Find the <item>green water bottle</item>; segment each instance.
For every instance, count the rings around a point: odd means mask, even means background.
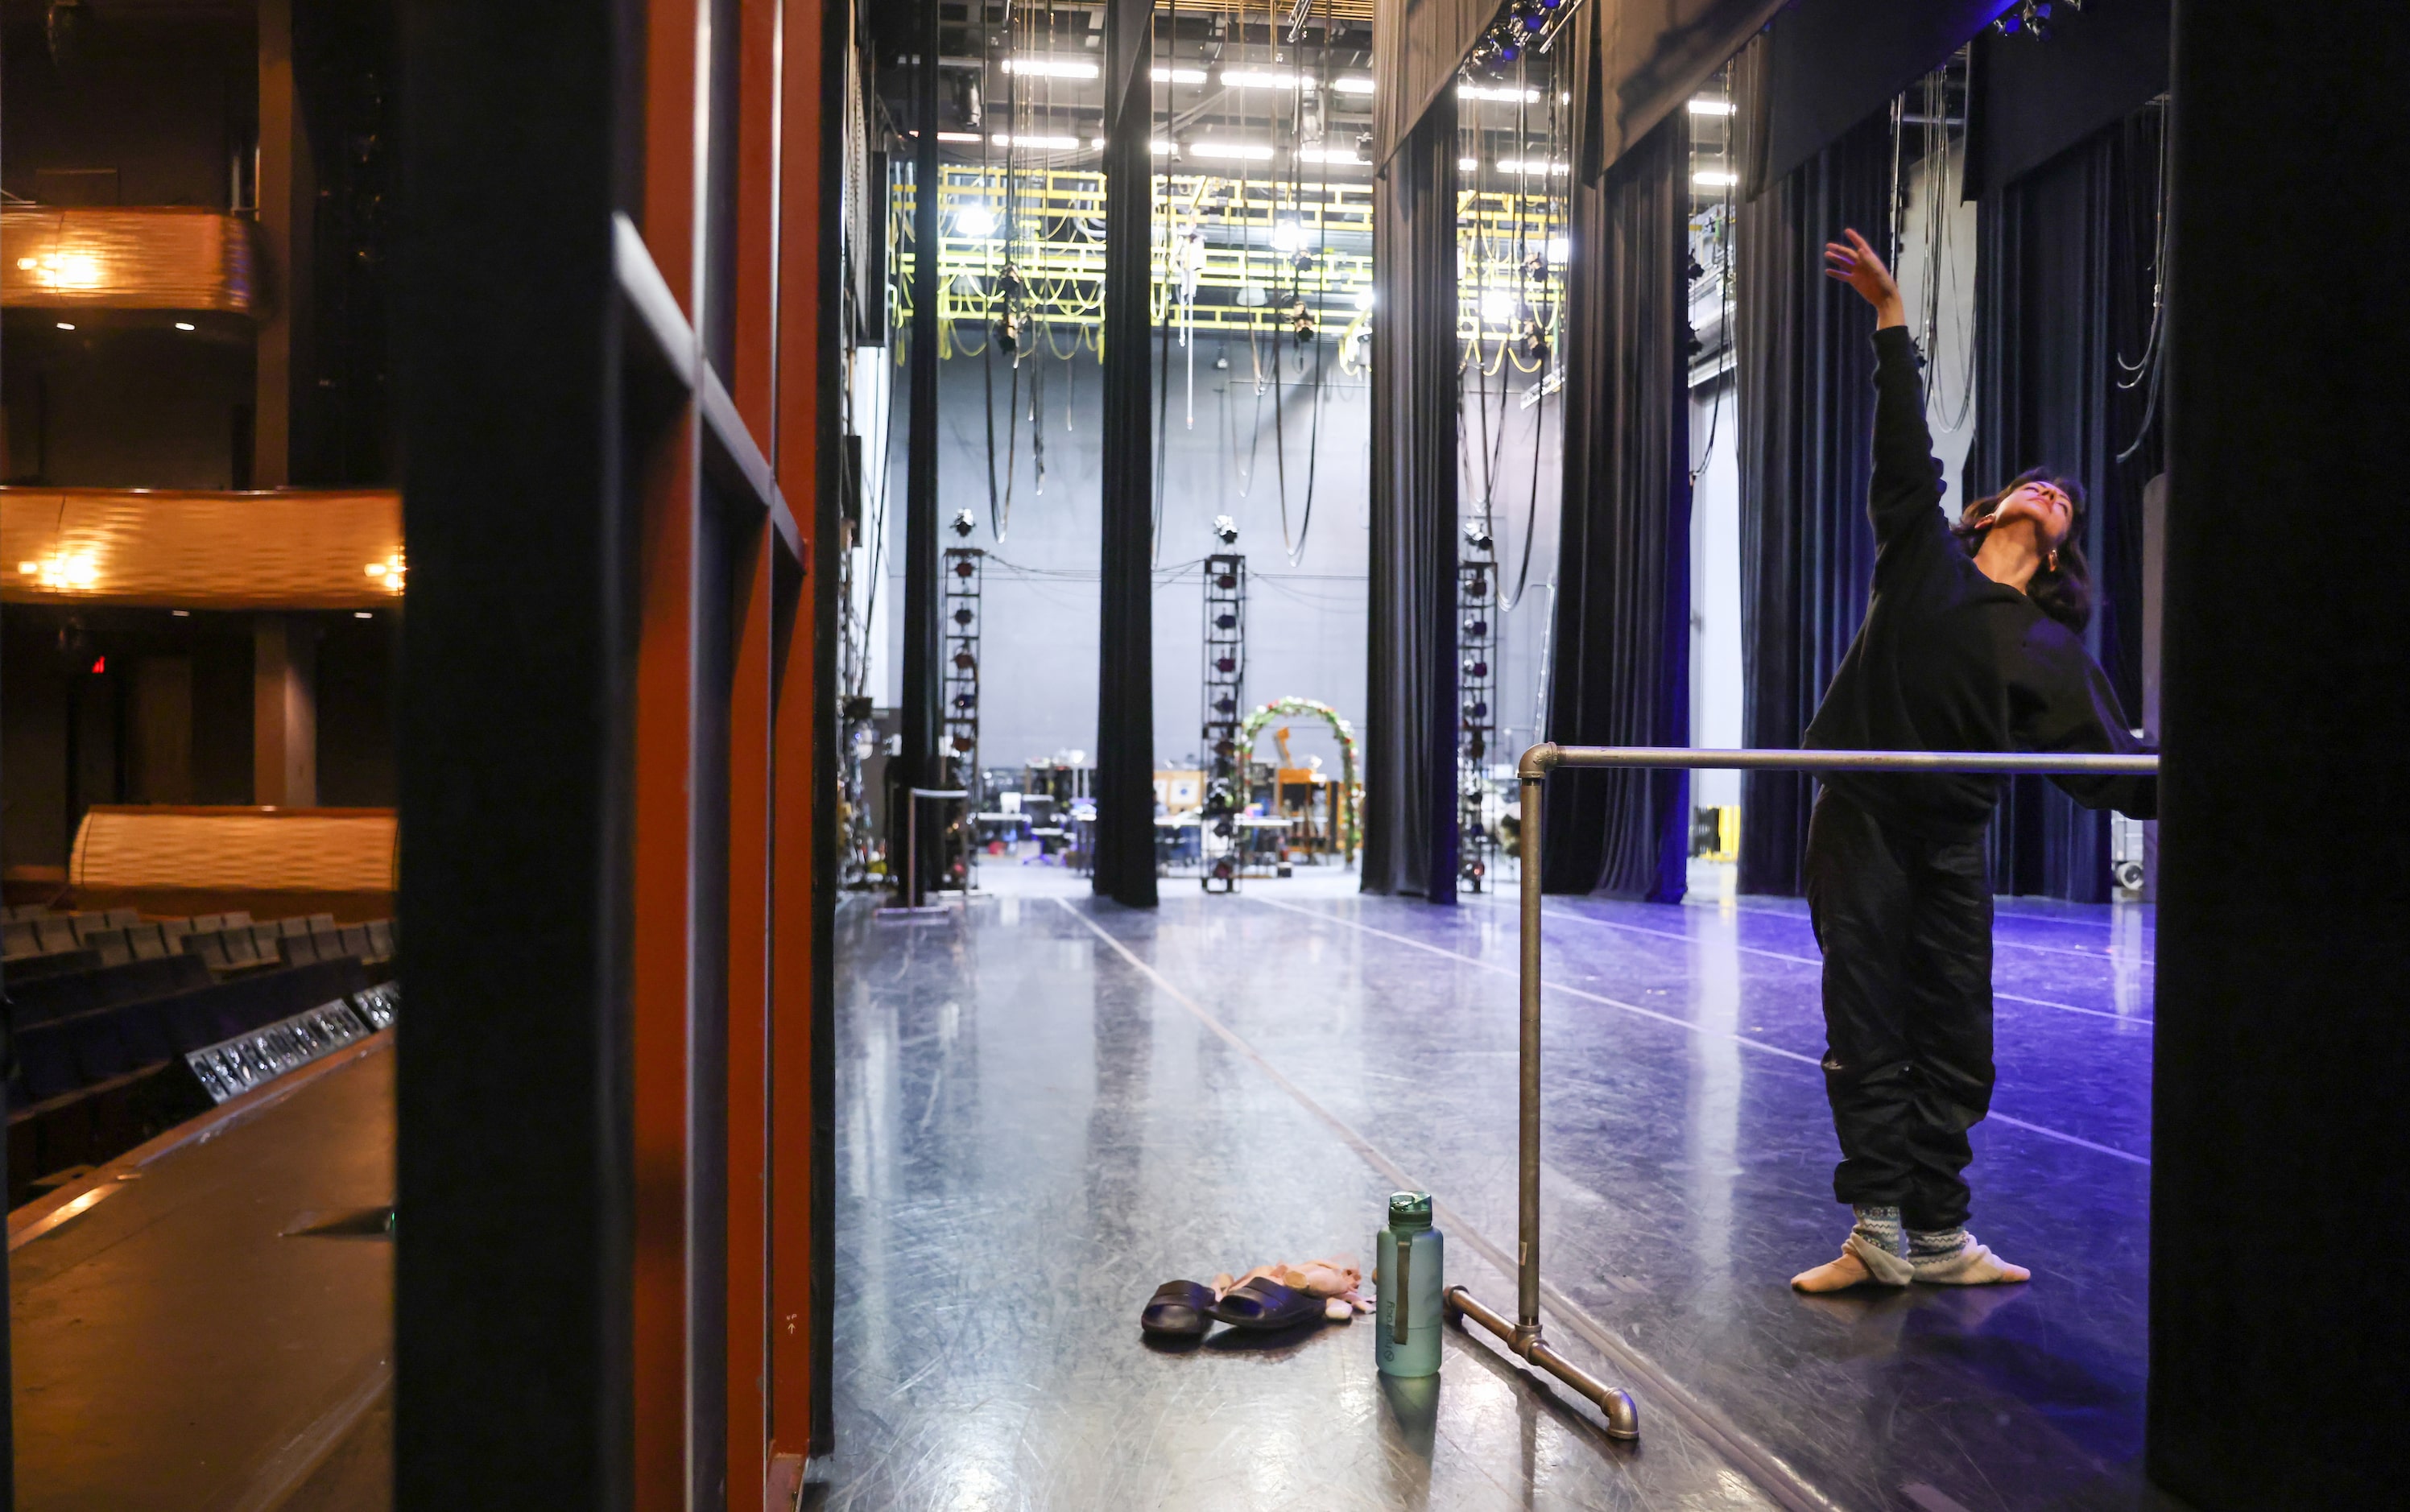
[[[1388,1226],[1376,1236],[1376,1369],[1386,1375],[1406,1378],[1435,1375],[1440,1369],[1445,1235],[1433,1226],[1432,1200],[1428,1193],[1400,1192],[1388,1199]]]

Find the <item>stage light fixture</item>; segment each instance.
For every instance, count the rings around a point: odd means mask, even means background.
[[[1294,73],[1262,70],[1224,69],[1219,80],[1225,87],[1239,88],[1270,88],[1294,90],[1298,87],[1299,76]]]
[[[1211,527],[1212,534],[1226,545],[1234,545],[1239,533],[1237,525],[1231,516],[1227,514],[1215,516]]]
[[[1362,76],[1343,76],[1333,80],[1331,87],[1335,93],[1354,94],[1372,94],[1376,90],[1373,78]]]
[[[957,211],[954,219],[956,235],[981,240],[992,236],[996,228],[995,219],[992,211],[982,206],[974,204]]]
[[[1293,254],[1301,250],[1306,244],[1305,228],[1294,219],[1279,221],[1272,229],[1270,239],[1272,247],[1281,253]]]
[[[1355,307],[1359,311],[1370,312],[1374,306],[1374,292],[1371,287],[1358,290],[1354,298]]]
[[[964,509],[957,512],[951,523],[951,530],[959,537],[967,538],[975,530],[975,519],[971,510]]]
[[[74,324],[67,322],[56,322],[56,328],[65,331],[73,331],[78,328]]]
[[[1702,96],[1691,98],[1686,106],[1690,114],[1704,116],[1729,117],[1735,113],[1736,107],[1733,101]]]
[[[1202,69],[1158,66],[1152,69],[1152,80],[1158,82],[1185,83],[1202,83],[1208,76]]]
[[[1739,181],[1737,173],[1720,170],[1699,170],[1692,175],[1692,182],[1699,187],[1720,188],[1736,185]]]
[[[1559,236],[1550,239],[1546,243],[1546,254],[1547,261],[1554,266],[1563,266],[1569,261],[1571,246],[1569,238]]]
[[[1479,164],[1477,159],[1469,157],[1462,157],[1458,160],[1458,167],[1459,171],[1470,172],[1477,170]]]
[[[1479,303],[1480,312],[1485,320],[1504,321],[1515,313],[1515,298],[1511,292],[1501,289],[1490,289],[1482,293]]]
[[[192,332],[197,328],[193,322],[178,321],[173,323],[174,328],[180,331]]]

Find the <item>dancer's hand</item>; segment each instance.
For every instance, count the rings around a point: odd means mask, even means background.
[[[1907,325],[1904,305],[1897,284],[1878,254],[1855,229],[1844,229],[1847,243],[1827,242],[1825,251],[1827,275],[1847,284],[1875,307],[1878,316],[1878,328]]]

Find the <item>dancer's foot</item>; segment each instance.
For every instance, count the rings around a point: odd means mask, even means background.
[[[1966,1236],[1957,1251],[1938,1255],[1913,1255],[1909,1263],[1913,1280],[1924,1284],[1956,1286],[1978,1286],[2025,1282],[2032,1276],[2029,1270],[1998,1258],[1985,1245],[1979,1243],[1970,1236]]]
[[[1797,1290],[1812,1294],[1835,1292],[1865,1285],[1905,1287],[1911,1278],[1909,1261],[1868,1243],[1854,1231],[1846,1239],[1839,1258],[1793,1277],[1791,1285]]]

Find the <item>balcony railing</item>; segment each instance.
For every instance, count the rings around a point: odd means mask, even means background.
[[[283,490],[255,492],[16,487],[0,488],[0,596],[12,603],[107,603],[170,607],[247,609],[370,608],[396,603],[405,580],[399,497],[389,490]]]
[[[262,264],[254,224],[247,218],[197,208],[65,208],[36,206],[0,211],[0,305],[53,310],[156,310],[249,315],[260,313]]]

